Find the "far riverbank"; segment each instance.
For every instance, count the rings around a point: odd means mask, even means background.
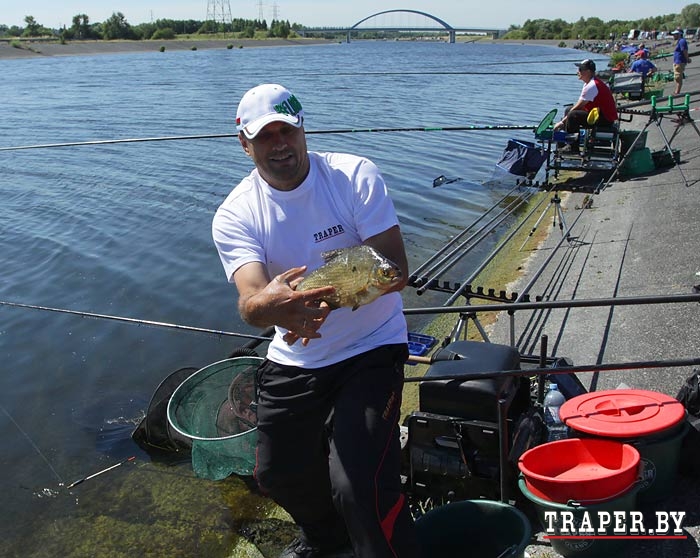
[[[66,56],[113,54],[145,52],[169,51],[249,48],[266,47],[335,44],[336,40],[296,38],[296,39],[203,39],[145,40],[137,41],[118,40],[112,41],[97,40],[85,41],[70,41],[63,43],[56,41],[21,41],[19,47],[8,41],[0,41],[0,59],[7,59]]]
[[[155,40],[140,40],[136,41],[122,40],[107,41],[101,40],[59,42],[42,40],[32,41],[23,40],[16,47],[17,41],[0,40],[0,59],[34,58],[43,57],[112,54],[161,51],[161,47],[166,51],[221,49],[231,49],[288,46],[338,44],[337,40],[313,38],[273,39],[191,39]],[[478,38],[478,42],[506,43],[528,45],[565,46],[572,49],[578,40],[495,40],[488,38]]]

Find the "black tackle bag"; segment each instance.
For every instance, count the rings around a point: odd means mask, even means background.
[[[676,399],[681,402],[687,411],[687,418],[688,428],[681,446],[679,465],[679,471],[682,475],[689,476],[698,476],[700,469],[700,369],[696,369],[690,377],[686,379],[679,391]]]

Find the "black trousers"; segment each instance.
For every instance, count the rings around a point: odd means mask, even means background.
[[[570,134],[578,132],[582,128],[592,128],[592,125],[588,124],[587,120],[589,115],[588,111],[582,110],[575,110],[571,111],[568,109],[564,112],[567,117],[566,124],[566,132]],[[598,119],[596,125],[608,125],[612,124],[601,115]]]
[[[356,556],[364,558],[416,558],[418,554],[412,518],[400,484],[400,446],[398,429],[403,381],[403,367],[408,354],[406,344],[380,347],[339,363],[318,369],[306,369],[284,366],[265,360],[258,371],[258,443],[255,475],[261,489],[267,493],[292,516],[309,543],[331,550],[350,539]]]

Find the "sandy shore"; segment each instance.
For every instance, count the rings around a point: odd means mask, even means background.
[[[0,41],[0,59],[34,58],[41,57],[113,54],[141,52],[157,52],[164,46],[165,52],[172,51],[218,49],[228,49],[231,44],[233,49],[246,48],[323,44],[332,44],[336,41],[321,39],[268,39],[264,40],[248,39],[231,39],[209,40],[205,39],[129,41],[70,41],[63,44],[58,42],[40,41],[22,41],[20,48],[12,46],[9,41]]]

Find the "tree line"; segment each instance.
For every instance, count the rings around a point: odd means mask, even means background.
[[[0,25],[0,37],[33,38],[49,38],[56,37],[62,40],[130,40],[173,39],[179,35],[206,34],[232,34],[240,38],[288,38],[303,27],[299,24],[290,24],[289,21],[274,20],[268,25],[266,20],[250,20],[238,18],[226,23],[210,21],[160,19],[153,22],[131,25],[122,12],[116,12],[104,22],[93,23],[87,14],[78,14],[73,17],[71,26],[60,29],[49,29],[38,23],[32,15],[24,17],[25,27]]]
[[[521,26],[511,26],[505,37],[511,39],[523,40],[534,39],[560,40],[573,39],[598,40],[607,40],[612,37],[620,38],[626,37],[631,29],[638,29],[646,31],[669,31],[679,28],[693,28],[700,27],[700,3],[688,4],[682,9],[680,14],[672,14],[627,21],[613,20],[606,22],[597,17],[582,18],[571,24],[560,19],[550,20],[540,19],[528,20]]]
[[[62,40],[91,39],[116,40],[173,39],[179,35],[230,34],[239,38],[286,38],[296,35],[303,27],[300,23],[291,24],[287,21],[273,20],[269,25],[266,21],[237,18],[228,23],[209,21],[160,19],[154,22],[131,25],[121,12],[116,12],[104,22],[91,23],[87,14],[78,14],[73,17],[71,26],[56,30],[46,28],[29,15],[24,18],[25,27],[0,25],[0,36],[32,38],[45,37],[58,37]],[[564,40],[569,39],[606,40],[612,37],[626,37],[631,28],[649,31],[669,31],[677,28],[700,27],[700,4],[694,3],[685,6],[680,13],[626,21],[618,20],[604,21],[598,17],[582,18],[572,24],[561,19],[549,20],[542,19],[528,20],[521,26],[511,25],[504,38],[523,40]]]

